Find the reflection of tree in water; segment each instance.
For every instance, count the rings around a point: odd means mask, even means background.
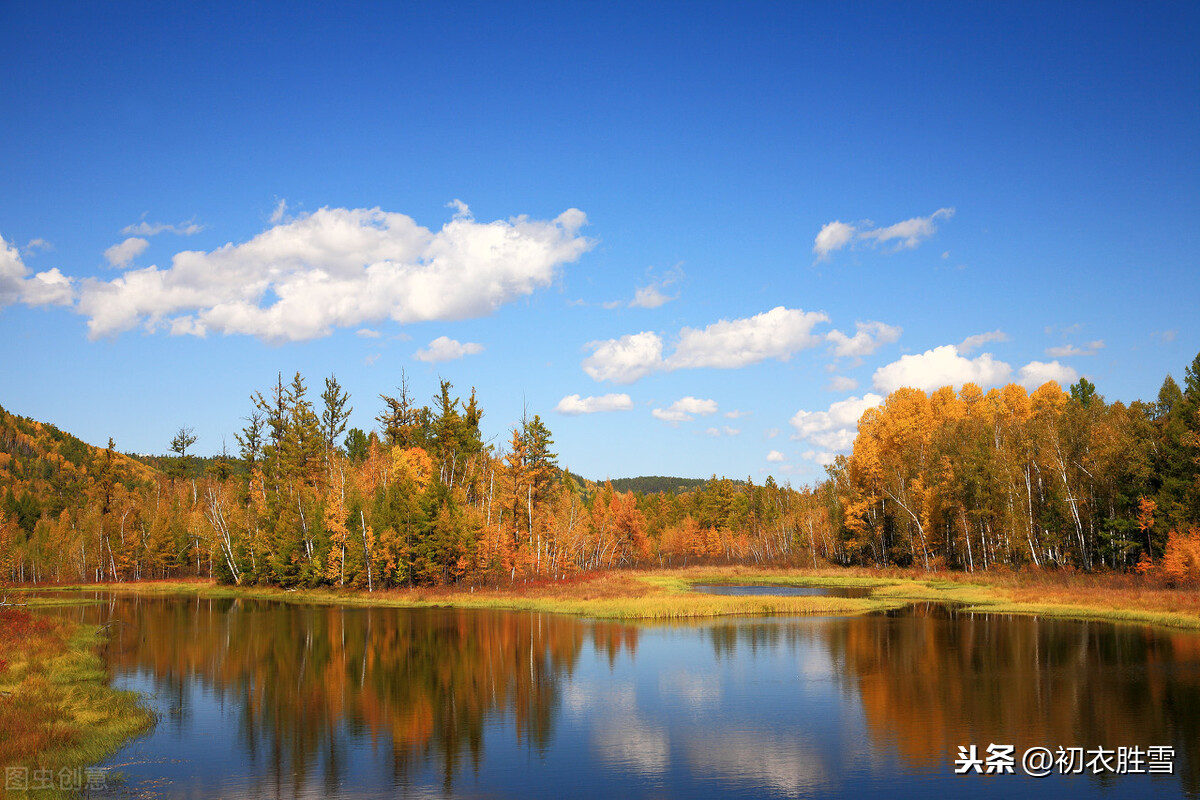
[[[924,604],[888,615],[827,620],[816,626],[809,621],[727,622],[705,627],[717,659],[731,659],[739,652],[819,642],[831,658],[834,672],[860,696],[868,729],[876,744],[895,748],[906,762],[919,768],[945,772],[961,745],[1014,744],[1019,755],[1031,746],[1097,748],[1175,746],[1175,772],[1185,793],[1200,795],[1200,638],[1191,633],[1168,633],[1141,627],[980,614],[956,614],[941,604]],[[1110,783],[1113,776],[1099,775],[1091,779]],[[1151,780],[1144,775],[1119,780]]]
[[[237,702],[241,713],[240,735],[247,760],[265,767],[276,790],[290,783],[302,787],[318,776],[330,790],[347,778],[351,743],[391,741],[394,780],[403,786],[425,766],[439,765],[447,791],[462,767],[481,765],[484,727],[490,720],[511,719],[518,741],[542,752],[550,745],[559,708],[561,679],[573,671],[587,637],[612,660],[620,650],[636,648],[636,630],[619,624],[587,623],[558,615],[450,610],[351,609],[225,600],[184,601],[136,598],[121,602],[116,614],[131,623],[118,630],[109,650],[114,667],[149,671],[163,687],[182,698],[187,680],[198,678],[223,702]]]
[[[909,763],[935,768],[953,758],[959,745],[1014,744],[1019,755],[1031,746],[1096,748],[1100,747],[1174,745],[1175,768],[1185,792],[1200,791],[1196,753],[1200,745],[1200,636],[1156,632],[1140,627],[1050,620],[989,614],[953,614],[941,606],[925,606],[888,618],[855,618],[827,628],[829,649],[846,680],[856,683],[870,730],[876,740],[893,743]]]

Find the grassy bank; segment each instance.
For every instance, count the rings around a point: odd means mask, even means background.
[[[525,583],[488,588],[433,587],[373,592],[331,589],[287,590],[270,587],[236,587],[215,585],[206,581],[174,581],[77,587],[82,590],[131,591],[147,594],[194,594],[206,597],[260,598],[288,602],[405,607],[447,607],[544,611],[610,619],[678,619],[733,615],[786,615],[855,614],[900,607],[913,602],[948,602],[970,611],[1023,614],[1146,624],[1200,630],[1200,593],[1151,585],[1138,576],[1008,572],[931,574],[918,571],[847,569],[782,569],[739,567],[693,567],[681,569],[612,572],[577,576],[569,580]],[[695,584],[740,583],[868,588],[871,594],[866,598],[708,595],[691,591]]]
[[[4,770],[7,784],[16,786],[7,770],[11,768],[26,776],[28,788],[49,783],[57,788],[7,792],[7,797],[35,796],[39,797],[74,796],[56,787],[88,784],[82,770],[114,752],[123,742],[153,725],[153,717],[135,693],[111,690],[97,647],[104,632],[94,626],[81,625],[66,619],[35,614],[23,608],[0,608],[0,769]],[[62,770],[75,775],[64,779]]]

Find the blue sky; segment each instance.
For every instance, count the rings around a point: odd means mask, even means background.
[[[1152,399],[1167,371],[1179,376],[1200,348],[1197,217],[1200,203],[1200,17],[1197,4],[851,4],[202,4],[6,4],[0,10],[7,45],[0,52],[0,406],[131,452],[164,452],[179,426],[195,428],[200,453],[233,447],[252,393],[301,370],[315,397],[331,372],[352,392],[353,424],[367,429],[404,372],[418,399],[432,397],[440,375],[482,401],[485,433],[500,447],[525,408],[547,421],[563,464],[592,479],[642,474],[725,475],[808,483],[852,440],[856,415],[897,386],[1091,379],[1109,400]]]

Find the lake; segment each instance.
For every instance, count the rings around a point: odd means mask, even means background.
[[[1200,797],[1200,636],[1143,627],[964,613],[934,603],[863,617],[720,619],[688,624],[628,624],[535,613],[333,607],[243,600],[120,596],[108,596],[102,605],[57,610],[89,621],[119,619],[106,654],[116,685],[145,693],[161,717],[157,727],[104,764],[125,774],[128,789],[168,797],[782,797],[992,797]],[[1087,774],[1028,776],[1021,758],[1032,747],[1080,748]],[[1014,774],[975,774],[970,746],[986,770],[989,745],[1012,745]],[[1003,770],[1006,753],[993,749],[991,763]]]

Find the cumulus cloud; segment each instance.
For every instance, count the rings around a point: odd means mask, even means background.
[[[1054,381],[1064,388],[1077,381],[1079,376],[1075,370],[1056,361],[1046,362],[1033,361],[1019,369],[1018,382],[1027,389],[1034,390],[1049,381]]]
[[[852,225],[837,220],[824,225],[816,236],[813,251],[819,261],[827,259],[832,252],[842,249],[851,243],[855,236],[856,228]]]
[[[1009,336],[1000,329],[993,331],[966,337],[957,347],[957,350],[960,355],[968,355],[975,350],[984,345],[991,342],[1004,342],[1009,340]]]
[[[608,380],[620,384],[631,383],[652,372],[662,369],[664,365],[662,357],[663,345],[662,340],[656,333],[646,331],[623,336],[619,339],[591,342],[586,346],[594,352],[582,362],[583,370],[596,381]]]
[[[857,432],[857,423],[865,410],[882,404],[884,397],[873,393],[868,393],[861,397],[854,396],[832,403],[826,411],[812,411],[800,410],[791,418],[790,423],[795,430],[791,439],[808,442],[816,448],[805,453],[804,457],[824,463],[830,463],[834,454],[850,451]]]
[[[777,463],[783,462],[786,460],[784,454],[777,450],[770,450],[766,457],[766,461]]]
[[[163,233],[172,233],[177,235],[190,236],[198,233],[204,230],[204,226],[196,223],[193,219],[178,224],[148,223],[144,219],[137,224],[129,225],[122,229],[121,233],[128,236],[153,236]]]
[[[175,254],[170,269],[148,268],[128,271],[113,281],[86,280],[82,286],[79,310],[87,316],[91,338],[117,334],[140,324],[150,331],[164,329],[201,335],[211,332],[254,335],[269,341],[303,340],[326,336],[336,327],[350,327],[389,318],[399,323],[479,317],[551,283],[562,265],[575,260],[594,244],[578,233],[587,216],[573,208],[552,220],[533,220],[524,216],[482,224],[461,212],[435,233],[405,215],[374,209],[324,208],[274,226],[243,244],[229,244],[210,252],[186,251]]]
[[[563,397],[556,406],[555,411],[565,415],[576,415],[629,410],[633,408],[631,397],[627,394],[610,393],[600,396],[590,396],[583,399],[578,393]]]
[[[1105,344],[1104,340],[1095,340],[1085,344],[1081,347],[1071,344],[1047,348],[1045,352],[1049,356],[1053,358],[1058,358],[1080,356],[1091,356],[1096,354],[1100,349],[1104,348]]]
[[[25,265],[17,248],[0,236],[0,308],[19,302],[30,306],[51,305],[69,305],[73,302],[75,294],[71,279],[64,275],[56,268],[34,274],[29,267]]]
[[[125,268],[148,247],[149,242],[145,238],[131,237],[106,249],[104,255],[111,267]]]
[[[837,221],[830,222],[823,226],[815,238],[813,251],[818,261],[825,260],[834,252],[860,242],[870,246],[892,244],[892,251],[915,248],[935,234],[937,230],[936,222],[940,219],[949,219],[955,212],[955,208],[943,208],[926,217],[916,217],[884,227],[874,227],[870,221],[854,225]]]
[[[780,306],[749,318],[718,321],[702,329],[682,328],[678,342],[667,366],[671,369],[706,367],[725,368],[738,368],[772,358],[785,361],[796,351],[813,347],[821,341],[821,337],[811,332],[817,324],[830,321],[824,312],[806,312]]]
[[[859,382],[852,378],[845,376],[833,376],[830,380],[826,387],[827,391],[842,392],[851,391],[857,388]]]
[[[658,408],[652,409],[652,414],[655,418],[675,424],[693,419],[693,415],[705,416],[715,413],[718,408],[717,401],[709,399],[700,399],[691,396],[687,396],[676,401],[665,409]]]
[[[967,382],[975,383],[981,386],[991,386],[1006,383],[1012,374],[1012,367],[1006,362],[995,360],[990,353],[984,353],[975,358],[967,358],[959,354],[956,345],[944,345],[917,355],[905,355],[898,360],[876,370],[873,377],[873,384],[876,389],[888,393],[902,387],[911,387],[930,392],[947,385],[958,387]]]
[[[735,409],[730,411],[724,412],[723,416],[730,419],[738,419],[750,415],[752,412]]]
[[[954,345],[944,345],[917,355],[905,355],[898,360],[876,370],[873,377],[873,386],[886,394],[902,387],[917,388],[929,393],[944,386],[959,388],[965,383],[974,383],[984,388],[1002,385],[1013,380],[1013,369],[1010,364],[997,360],[988,352],[973,358],[965,358]],[[1078,372],[1056,361],[1048,362],[1032,361],[1019,369],[1016,381],[1029,389],[1036,388],[1051,379],[1065,386],[1077,380]]]
[[[460,359],[467,355],[477,354],[485,350],[482,344],[470,342],[463,343],[445,336],[440,336],[429,343],[428,347],[418,350],[414,357],[418,360],[428,363],[436,363]]]
[[[824,312],[806,312],[781,306],[748,318],[719,321],[701,329],[685,327],[680,330],[674,350],[668,358],[663,356],[663,340],[657,333],[645,331],[615,339],[589,342],[586,346],[594,352],[581,363],[586,373],[597,381],[610,380],[616,383],[631,383],[652,372],[696,368],[738,368],[773,358],[785,361],[796,351],[813,347],[823,339],[811,331],[817,324],[830,320]]]
[[[833,344],[832,351],[835,357],[850,357],[859,358],[872,354],[879,346],[897,341],[902,333],[902,328],[879,322],[856,322],[856,335],[850,337],[838,330],[832,330],[824,337]]]
[[[39,251],[53,251],[54,247],[52,243],[42,238],[38,237],[30,240],[23,248],[26,254],[33,254]]]
[[[381,338],[382,335],[379,331],[367,328],[362,328],[355,331],[356,335],[363,338],[369,338],[374,339]]]

